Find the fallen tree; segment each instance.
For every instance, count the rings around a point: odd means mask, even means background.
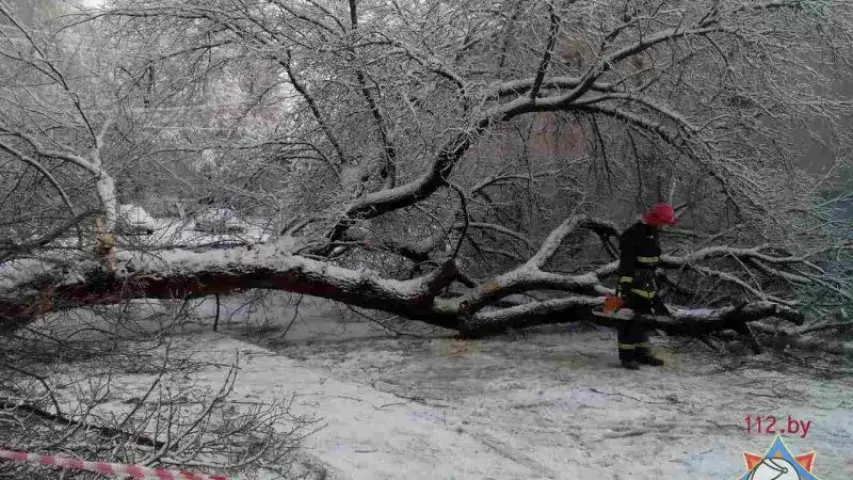
[[[370,309],[384,311],[456,331],[464,337],[477,337],[545,324],[564,323],[584,320],[612,327],[620,320],[591,315],[603,304],[605,294],[613,292],[602,283],[615,272],[618,262],[611,262],[587,273],[568,275],[543,270],[568,235],[583,227],[599,234],[616,231],[606,222],[581,215],[571,217],[551,232],[536,254],[520,267],[482,282],[475,287],[448,295],[442,294],[461,274],[454,257],[448,258],[433,272],[408,280],[384,278],[371,269],[354,270],[294,254],[298,243],[287,237],[273,244],[206,252],[179,250],[158,252],[157,256],[140,252],[119,252],[115,274],[104,272],[96,263],[82,261],[76,264],[79,270],[40,273],[36,278],[21,276],[16,283],[0,292],[0,316],[3,320],[0,332],[9,333],[48,312],[95,305],[115,304],[134,298],[179,299],[228,294],[255,289],[277,290],[312,295]],[[804,316],[791,306],[767,299],[714,309],[692,309],[673,306],[673,317],[644,317],[640,321],[671,334],[703,337],[727,329],[747,335],[746,323],[772,317],[784,319],[800,326]],[[807,262],[803,257],[774,257],[756,249],[709,247],[685,257],[664,256],[664,265],[673,268],[697,261],[732,255],[747,260],[754,258],[781,265]],[[539,290],[561,291],[565,296],[547,300],[496,304],[510,296]],[[735,276],[720,273],[721,278],[729,278],[735,284],[742,283]],[[770,271],[784,277],[788,274],[779,269]],[[697,269],[708,271],[707,267],[693,266]]]
[[[849,95],[832,89],[851,72],[851,5],[834,4],[831,18],[813,15],[801,0],[755,2],[698,0],[528,2],[523,0],[428,0],[416,2],[114,0],[101,10],[30,24],[0,5],[0,16],[11,31],[0,39],[5,69],[0,126],[0,348],[0,403],[18,410],[0,419],[8,444],[120,461],[131,450],[153,464],[209,465],[209,454],[228,452],[228,464],[246,477],[245,464],[278,465],[295,437],[275,438],[278,410],[236,410],[218,393],[199,418],[185,374],[196,367],[179,358],[151,359],[137,336],[159,342],[192,317],[185,300],[263,290],[301,293],[429,323],[471,338],[542,325],[586,321],[610,327],[620,320],[595,316],[612,284],[618,254],[612,241],[631,216],[664,199],[678,206],[683,232],[664,237],[663,267],[675,273],[665,284],[673,316],[639,318],[652,329],[704,339],[715,332],[737,335],[757,347],[751,333],[775,332],[780,324],[828,317],[852,303],[845,261],[820,253],[849,246],[850,232],[819,233],[840,218],[814,211],[824,186],[837,181],[853,140],[847,127]],[[269,245],[201,245],[200,238],[184,238],[196,207],[224,207],[282,234]],[[84,390],[53,374],[79,359],[91,360],[77,374],[79,384],[145,370],[163,372],[145,392],[126,392],[125,415],[100,416],[93,408],[122,396],[109,380]],[[123,204],[144,206],[156,220],[159,240],[121,238]],[[129,299],[174,299],[150,322],[135,329]],[[831,173],[803,172],[817,152],[835,162]],[[819,291],[816,309],[803,304],[802,289]],[[95,230],[85,218],[92,211],[104,212]],[[187,208],[164,209],[168,198]],[[181,227],[163,225],[178,214]],[[43,478],[29,470],[14,477]],[[132,343],[117,331],[134,331]]]
[[[809,258],[837,244],[812,234],[814,222],[801,221],[821,183],[793,167],[809,153],[790,135],[815,114],[830,124],[840,146],[853,143],[840,121],[847,108],[842,99],[828,99],[817,109],[810,91],[799,92],[802,84],[822,85],[830,77],[808,62],[827,37],[845,38],[850,9],[839,9],[833,22],[803,14],[801,2],[681,2],[675,7],[613,3],[432,2],[391,9],[379,4],[275,2],[241,10],[229,2],[150,2],[113,2],[112,8],[82,19],[103,34],[99,48],[141,53],[110,57],[111,69],[128,73],[129,80],[95,85],[48,75],[48,91],[67,99],[66,115],[57,115],[21,95],[0,131],[0,140],[22,182],[8,184],[11,198],[3,213],[15,227],[3,268],[11,270],[31,256],[46,264],[39,274],[12,275],[0,291],[0,332],[13,332],[45,313],[141,298],[182,299],[260,289],[302,293],[417,319],[473,337],[542,324],[582,320],[608,322],[589,314],[602,303],[616,268],[611,240],[620,230],[612,221],[663,198],[684,206],[683,220],[701,236],[736,228],[739,235],[707,242],[666,245],[681,254],[663,257],[663,266],[704,279],[689,286],[672,281],[674,319],[647,319],[663,331],[700,336],[770,317],[802,322],[794,287],[815,284],[850,300],[850,295]],[[207,198],[236,183],[223,204],[239,204],[258,217],[286,216],[293,220],[273,245],[207,251],[119,246],[115,272],[103,272],[87,250],[49,263],[58,250],[30,238],[58,222],[52,215],[37,219],[21,204],[75,210],[65,203],[97,203],[106,213],[105,235],[111,233],[117,195],[145,187],[149,194],[180,193],[203,183]],[[579,130],[584,151],[538,149],[532,133],[553,121],[557,127],[547,137],[557,143],[558,129]],[[598,235],[610,262],[577,241],[569,255],[562,246],[579,231]],[[174,174],[170,158],[180,152],[181,171],[196,170],[195,154],[216,166],[207,175]],[[20,57],[20,68],[39,79],[45,74],[34,66],[53,58],[39,51],[35,59]],[[170,47],[154,56],[151,32],[169,32]],[[114,88],[122,108],[107,114],[98,100]],[[38,195],[43,176],[61,193],[62,203]],[[55,178],[50,169],[70,164],[88,174]],[[54,44],[20,28],[34,48]],[[773,247],[810,244],[800,256]],[[208,85],[224,87],[218,102],[209,102]],[[239,111],[232,121],[222,121],[224,104]],[[698,290],[716,293],[719,299],[692,298]],[[236,89],[231,78],[258,77]],[[193,109],[201,99],[213,110],[203,114]],[[155,119],[162,125],[152,130],[137,127]],[[780,122],[771,126],[761,120],[769,113]],[[763,74],[790,81],[767,84]],[[575,21],[598,17],[599,27]],[[186,133],[185,138],[166,134],[172,127]]]

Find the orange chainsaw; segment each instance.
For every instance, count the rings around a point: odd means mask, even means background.
[[[610,294],[609,293],[605,295],[605,300],[603,310],[599,311],[592,311],[597,316],[611,318],[630,319],[633,315],[633,311],[625,307],[625,300],[619,296]]]

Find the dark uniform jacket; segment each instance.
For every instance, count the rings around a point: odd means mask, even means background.
[[[620,237],[620,261],[617,273],[620,294],[627,297],[638,297],[657,305],[660,301],[656,297],[656,269],[660,262],[661,251],[658,230],[642,222],[638,221],[622,233]]]

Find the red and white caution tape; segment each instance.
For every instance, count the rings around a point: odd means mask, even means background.
[[[138,480],[250,480],[242,477],[232,477],[221,475],[207,475],[184,471],[145,467],[139,465],[98,462],[91,462],[58,455],[43,455],[32,453],[4,450],[0,450],[0,459],[12,461],[56,466],[76,470],[92,472],[111,477],[128,477]]]

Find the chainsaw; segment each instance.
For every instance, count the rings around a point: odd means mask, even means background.
[[[634,310],[625,307],[625,303],[624,299],[618,296],[607,293],[605,296],[604,306],[602,310],[593,310],[593,314],[600,317],[628,320],[634,317]]]

